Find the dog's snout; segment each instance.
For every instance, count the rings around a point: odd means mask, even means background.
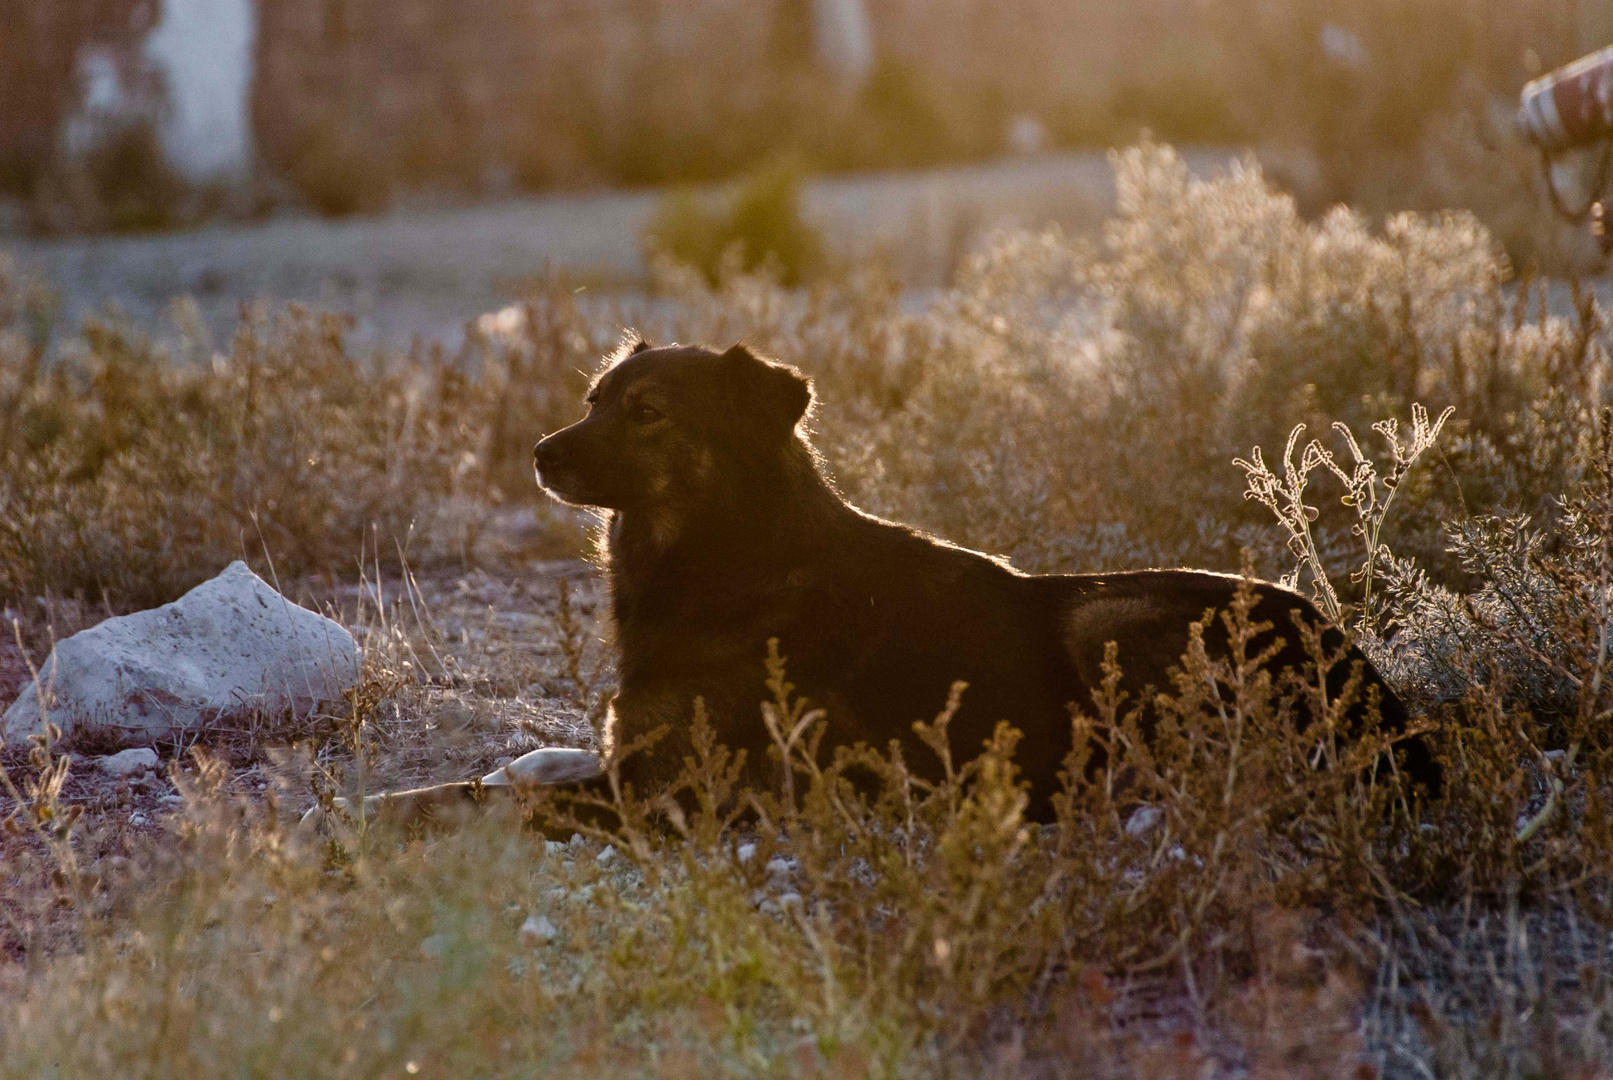
[[[551,469],[560,465],[564,456],[562,449],[553,437],[543,439],[537,443],[534,449],[534,464],[539,469]]]

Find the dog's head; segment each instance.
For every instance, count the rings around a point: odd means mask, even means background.
[[[591,410],[584,419],[541,440],[534,452],[538,484],[563,502],[622,510],[694,508],[708,501],[717,490],[780,459],[792,448],[797,427],[813,401],[810,382],[794,367],[760,358],[741,344],[721,353],[694,347],[651,347],[641,340],[599,376],[587,398]]]

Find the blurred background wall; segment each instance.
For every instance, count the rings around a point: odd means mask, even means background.
[[[1039,149],[1115,145],[1146,131],[1175,143],[1297,147],[1314,160],[1308,176],[1287,178],[1317,207],[1336,200],[1447,203],[1475,148],[1507,140],[1511,101],[1525,79],[1613,39],[1613,5],[1605,0],[7,0],[7,32],[0,36],[0,188],[24,205],[29,227],[44,232],[157,227],[290,205],[334,215],[385,208],[402,194],[476,195],[719,179],[787,155],[814,172],[921,166]]]
[[[1214,60],[1192,0],[1080,3],[1043,0],[512,0],[262,0],[254,115],[264,163],[327,205],[370,203],[392,184],[492,188],[702,179],[729,173],[770,154],[794,150],[831,169],[921,164],[978,157],[1003,149],[1015,114],[1033,114],[1048,140],[1083,143],[1110,136],[1117,103],[1124,122],[1163,124],[1173,134],[1222,140],[1234,134],[1223,89],[1212,89]]]

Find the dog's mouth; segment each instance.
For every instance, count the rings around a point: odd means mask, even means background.
[[[535,467],[534,474],[539,488],[551,497],[566,504],[580,506],[609,506],[607,499],[564,468],[539,469]]]

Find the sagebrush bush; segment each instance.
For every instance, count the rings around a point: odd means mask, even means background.
[[[345,320],[292,309],[271,319],[260,314],[243,321],[229,351],[183,366],[115,318],[87,322],[82,340],[66,346],[55,362],[41,368],[20,342],[5,350],[0,403],[8,420],[0,437],[0,594],[16,598],[53,591],[122,603],[158,603],[210,576],[234,557],[277,560],[283,573],[343,570],[373,530],[386,545],[407,541],[415,528],[450,546],[464,516],[451,513],[457,496],[488,496],[483,431],[472,426],[497,410],[493,377],[472,383],[446,363],[425,361],[399,368],[381,357],[357,358],[344,346]]]
[[[825,256],[820,232],[801,217],[800,194],[801,171],[797,163],[782,159],[743,176],[723,207],[708,211],[690,190],[679,190],[666,197],[642,239],[651,258],[662,257],[701,271],[713,285],[725,274],[752,273],[766,266],[784,286],[794,286],[823,269]]]

